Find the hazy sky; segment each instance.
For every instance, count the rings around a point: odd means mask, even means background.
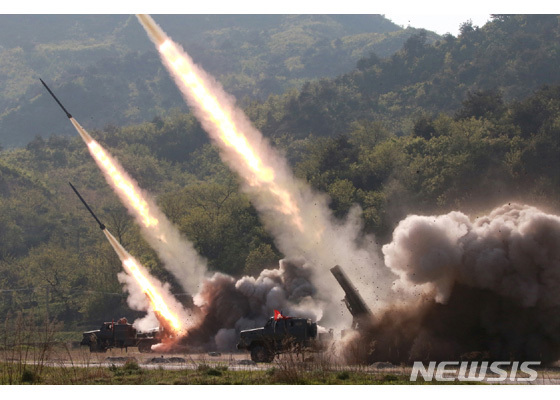
[[[471,20],[474,25],[482,27],[490,18],[490,14],[451,14],[447,15],[443,14],[437,15],[399,14],[391,14],[389,13],[384,16],[398,25],[405,27],[409,26],[417,28],[424,28],[442,35],[446,33],[450,33],[455,36],[458,36],[460,24]]]
[[[68,0],[44,1],[33,0],[21,0],[16,2],[6,1],[0,3],[0,13],[71,13],[129,14],[133,13],[172,14],[295,14],[299,13],[310,14],[382,14],[395,23],[404,27],[410,26],[430,30],[440,34],[450,33],[457,37],[459,30],[459,26],[470,19],[474,25],[483,26],[490,17],[490,13],[560,13],[560,2],[547,0],[532,0],[528,2],[513,2],[509,0],[471,0],[467,2],[454,2],[447,0],[376,0],[346,0],[333,2],[328,0],[283,0],[279,3],[260,0],[215,0],[207,2],[178,1],[174,0],[121,0],[117,2],[113,0],[97,0],[93,2],[79,2]]]

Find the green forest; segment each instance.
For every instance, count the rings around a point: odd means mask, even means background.
[[[52,101],[40,83],[39,77],[48,83],[83,122],[86,129],[102,129],[106,124],[122,125],[149,121],[155,117],[164,115],[174,108],[187,112],[184,102],[135,16],[117,15],[84,15],[64,16],[58,15],[0,16],[0,145],[5,147],[24,146],[37,135],[46,136],[53,134],[73,135],[75,131],[54,110]],[[265,101],[270,94],[281,94],[290,88],[297,88],[310,79],[333,77],[351,70],[360,59],[372,53],[387,57],[397,51],[409,37],[420,31],[412,28],[403,29],[379,15],[158,15],[155,20],[164,26],[172,38],[183,46],[198,64],[221,81],[226,90],[240,101],[251,100]],[[438,36],[430,32],[427,41],[434,41]]]
[[[436,37],[425,31],[414,32],[394,53],[371,52],[355,60],[344,72],[312,70],[325,54],[302,61],[309,76],[262,70],[287,84],[268,90],[251,75],[249,87],[232,83],[226,69],[217,73],[227,89],[243,97],[240,104],[254,124],[288,160],[297,177],[331,197],[330,207],[337,217],[344,218],[355,203],[363,210],[364,232],[374,234],[380,246],[388,242],[397,223],[409,213],[440,213],[456,210],[480,216],[503,202],[524,202],[554,213],[559,213],[560,183],[560,17],[553,15],[496,15],[483,28],[464,23],[459,36]],[[67,183],[72,182],[123,246],[159,279],[170,283],[179,300],[190,301],[139,234],[139,229],[115,196],[78,136],[63,132],[49,136],[36,135],[22,147],[4,148],[0,154],[0,318],[22,311],[40,318],[48,316],[64,323],[64,330],[73,333],[123,315],[134,317],[115,274],[122,270],[120,261]],[[162,210],[208,261],[210,269],[236,276],[256,275],[264,268],[276,266],[282,255],[261,224],[257,212],[239,188],[239,179],[221,162],[218,152],[192,114],[157,97],[139,83],[135,89],[144,106],[159,111],[146,122],[112,123],[87,131],[113,154],[141,187],[155,195]],[[88,67],[76,67],[75,76],[82,75],[82,86],[66,84],[61,91],[62,99],[73,90],[85,90],[87,80],[96,79],[98,91],[119,81],[119,75],[88,75]],[[55,114],[50,120],[36,123],[35,132],[48,132],[51,119],[70,125],[53,101],[42,94],[41,106]],[[276,44],[289,47],[307,39],[297,28]],[[88,128],[89,110],[71,102],[70,111]],[[2,125],[1,137],[18,136],[16,125]],[[126,97],[113,98],[122,110],[136,105]],[[21,106],[29,110],[39,103],[38,99]],[[233,39],[227,51],[235,54],[237,42]],[[362,48],[371,49],[370,39],[363,38]],[[153,56],[142,68],[158,63]],[[270,48],[270,55],[283,56],[277,49]],[[13,117],[5,111],[1,124]],[[350,58],[344,51],[336,57]],[[28,90],[39,91],[32,83]]]

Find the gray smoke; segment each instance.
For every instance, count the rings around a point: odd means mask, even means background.
[[[490,359],[540,360],[548,362],[560,359],[560,221],[560,217],[546,213],[534,207],[512,203],[501,206],[486,216],[471,219],[463,213],[455,212],[438,216],[409,216],[399,223],[393,234],[393,241],[383,247],[386,265],[398,276],[394,286],[396,291],[402,293],[401,302],[386,310],[378,319],[372,331],[362,337],[376,343],[375,357],[400,361],[452,359],[475,353]]]
[[[195,303],[200,309],[202,321],[198,327],[190,330],[186,339],[189,346],[200,346],[207,349],[214,348],[221,350],[234,350],[238,337],[239,331],[263,326],[270,317],[274,315],[274,310],[280,310],[285,315],[311,319],[315,321],[321,318],[323,305],[320,301],[313,299],[317,292],[310,282],[311,268],[300,260],[281,260],[278,269],[264,269],[257,278],[246,276],[238,280],[226,275],[218,273],[204,281],[201,289],[194,299]]]
[[[335,218],[328,206],[329,200],[328,196],[314,191],[307,183],[295,178],[284,156],[271,146],[267,139],[258,131],[232,98],[215,79],[194,63],[190,56],[177,44],[173,42],[148,15],[138,15],[138,19],[159,51],[164,64],[173,78],[190,108],[205,130],[220,149],[220,155],[224,162],[243,179],[242,188],[258,211],[266,230],[272,235],[279,250],[289,258],[304,257],[313,267],[315,272],[311,279],[325,305],[322,323],[340,326],[347,325],[351,319],[347,313],[341,318],[337,308],[338,300],[344,296],[343,292],[330,276],[329,269],[338,263],[342,266],[372,308],[385,304],[389,290],[383,290],[389,281],[381,262],[374,238],[363,236],[360,210],[356,206],[343,222]]]
[[[413,215],[400,222],[394,232],[393,242],[383,247],[386,264],[399,278],[397,286],[410,293],[420,290],[425,293],[433,293],[437,301],[444,303],[449,296],[454,284],[459,283],[471,287],[490,290],[502,296],[510,297],[524,307],[539,306],[560,306],[560,225],[560,217],[545,213],[533,207],[511,203],[493,210],[489,215],[478,218],[473,222],[466,215],[455,211],[448,214],[434,217]]]

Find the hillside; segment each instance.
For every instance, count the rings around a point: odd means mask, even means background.
[[[399,51],[385,58],[374,55],[360,60],[355,70],[333,79],[323,79],[305,84],[301,90],[270,99],[253,117],[263,131],[269,135],[280,137],[287,134],[300,138],[312,134],[318,136],[334,136],[345,133],[354,121],[362,119],[381,121],[391,130],[399,134],[407,134],[413,128],[415,121],[421,118],[432,118],[440,112],[450,112],[458,108],[469,93],[490,97],[494,96],[506,101],[521,100],[542,86],[559,83],[560,79],[560,25],[558,15],[521,15],[517,16],[497,16],[483,27],[463,24],[459,37],[448,35],[432,44],[425,32],[412,36]],[[479,117],[490,111],[483,108],[475,112],[474,116]]]
[[[277,147],[287,154],[296,175],[333,199],[330,206],[336,216],[344,217],[355,203],[362,207],[365,232],[375,234],[380,244],[387,241],[396,223],[410,213],[435,213],[456,209],[478,212],[509,201],[527,202],[558,212],[556,200],[560,194],[560,149],[558,123],[560,116],[560,85],[536,92],[522,102],[502,103],[494,100],[497,112],[481,117],[471,116],[473,102],[467,98],[455,116],[443,114],[400,137],[373,121],[356,122],[344,135],[334,138],[285,138],[277,141]],[[92,219],[66,183],[72,181],[114,235],[156,277],[171,284],[175,293],[183,292],[140,235],[138,228],[107,184],[79,138],[54,136],[46,140],[37,138],[24,148],[3,151],[0,156],[0,318],[17,310],[43,315],[45,296],[49,296],[49,312],[69,329],[96,324],[114,313],[130,315],[116,275],[121,269],[120,262]],[[161,208],[208,260],[210,269],[237,276],[258,274],[263,268],[274,266],[281,256],[246,195],[240,192],[238,180],[220,161],[216,149],[203,142],[204,134],[191,116],[177,114],[154,122],[91,132],[123,165],[142,187],[155,195]],[[538,123],[532,117],[540,111]]]
[[[447,37],[431,44],[423,31],[409,38],[400,50],[385,58],[371,56],[358,60],[357,68],[338,77],[310,81],[283,94],[270,96],[265,102],[248,101],[244,108],[249,117],[288,159],[289,165],[300,179],[331,197],[330,207],[336,217],[344,218],[355,203],[361,206],[365,233],[373,233],[379,245],[388,242],[397,223],[409,213],[432,214],[460,210],[476,217],[505,202],[527,203],[557,214],[560,191],[560,84],[558,56],[559,19],[555,16],[496,16],[493,21],[480,29],[466,24],[458,38]],[[78,136],[37,137],[22,147],[0,151],[0,317],[20,311],[40,318],[47,309],[70,330],[92,325],[128,308],[116,275],[122,264],[66,183],[71,180],[118,239],[156,277],[170,284],[174,292],[181,291],[107,184]],[[90,130],[91,135],[115,155],[140,186],[153,194],[162,210],[208,261],[209,269],[236,276],[255,275],[282,257],[247,196],[240,192],[238,178],[221,162],[217,152],[192,114],[174,111],[145,122]],[[33,104],[43,104],[45,111],[69,125],[52,100],[41,94]],[[70,96],[81,87],[97,90],[96,86],[81,86],[78,80],[61,88],[61,97]],[[94,81],[99,87],[110,84],[101,75]],[[91,115],[81,117],[67,104],[85,125]],[[164,75],[155,58],[152,67]],[[51,122],[41,121],[42,130]]]
[[[0,145],[7,147],[24,145],[37,135],[46,137],[53,133],[72,134],[71,129],[52,106],[37,78],[43,78],[86,128],[101,128],[108,124],[118,125],[148,121],[175,108],[186,110],[178,92],[163,69],[155,50],[134,16],[2,15],[0,21]],[[298,87],[306,80],[339,75],[354,68],[358,60],[372,53],[387,57],[398,50],[407,38],[418,31],[413,29],[404,30],[379,15],[303,15],[183,15],[161,16],[155,18],[176,41],[182,44],[198,63],[221,81],[229,92],[239,99],[264,100],[271,94],[279,94],[292,87]]]

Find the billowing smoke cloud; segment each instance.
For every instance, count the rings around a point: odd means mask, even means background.
[[[201,290],[194,299],[195,303],[201,310],[201,324],[196,328],[190,330],[187,339],[190,346],[203,346],[207,348],[216,348],[220,350],[233,350],[238,339],[239,330],[262,327],[273,314],[275,309],[280,310],[286,315],[293,315],[314,320],[320,319],[324,304],[314,298],[317,293],[310,281],[312,270],[300,260],[281,260],[279,268],[271,270],[265,270],[256,278],[246,276],[238,280],[218,272],[212,277],[205,280]]]
[[[409,292],[420,289],[426,292],[433,292],[437,301],[446,302],[455,282],[471,287],[490,290],[502,296],[508,297],[525,307],[560,305],[560,226],[560,217],[544,213],[536,208],[517,204],[507,204],[472,222],[467,216],[457,211],[437,217],[411,216],[400,222],[394,232],[393,242],[382,247],[387,266],[400,277],[398,286]]]
[[[139,286],[137,281],[130,275],[124,272],[120,272],[117,276],[120,283],[124,285],[123,289],[128,292],[127,303],[132,310],[145,311],[146,315],[144,317],[136,319],[133,324],[139,331],[144,332],[157,327],[170,325],[160,316],[156,315],[154,308],[149,299],[146,295],[143,288]],[[186,333],[188,329],[196,324],[196,315],[190,310],[185,309],[175,298],[171,293],[169,284],[160,282],[152,277],[148,274],[146,274],[151,283],[161,295],[169,309],[176,315],[181,324],[181,328],[178,331],[180,336]],[[173,329],[167,329],[168,332],[173,332]]]
[[[436,216],[410,216],[400,222],[393,234],[393,241],[383,247],[386,264],[398,277],[395,287],[403,292],[402,302],[380,315],[373,330],[362,336],[361,340],[375,342],[374,358],[397,361],[456,359],[474,354],[478,357],[505,360],[529,360],[556,361],[560,355],[560,217],[543,212],[536,208],[517,204],[507,204],[494,210],[489,215],[473,220],[459,212]]]
[[[219,148],[222,159],[243,178],[243,190],[248,194],[259,213],[266,228],[274,237],[278,248],[288,257],[303,257],[314,267],[313,282],[318,290],[316,295],[331,303],[325,310],[325,323],[343,325],[349,323],[349,318],[341,318],[334,305],[344,296],[328,270],[336,264],[341,265],[373,309],[384,300],[391,290],[386,290],[390,275],[381,266],[374,243],[373,237],[361,237],[360,211],[356,207],[346,221],[337,221],[328,208],[329,197],[314,192],[308,185],[294,177],[285,159],[272,148],[259,131],[254,128],[248,119],[218,82],[201,69],[177,44],[173,43],[149,16],[139,14],[138,18],[159,50],[162,59],[194,114]]]

